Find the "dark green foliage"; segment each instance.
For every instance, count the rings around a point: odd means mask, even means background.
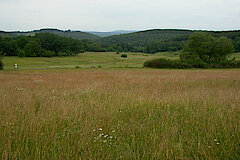
[[[127,34],[106,37],[98,40],[96,41],[105,44],[113,45],[113,48],[118,51],[133,52],[140,52],[153,53],[167,51],[172,51],[181,50],[183,47],[189,36],[193,33],[197,33],[199,31],[183,30],[147,30],[149,31],[144,31]],[[214,37],[225,37],[233,41],[234,46],[236,50],[236,51],[240,51],[240,31],[228,31],[216,32],[209,31],[205,32],[208,33]],[[107,51],[113,51],[108,49],[107,49]]]
[[[0,70],[4,69],[3,68],[2,57],[3,59],[3,53],[4,52],[0,51]]]
[[[150,60],[145,62],[143,66],[145,67],[152,68],[177,68],[181,69],[186,68],[191,68],[191,65],[185,63],[181,63],[181,61],[179,60],[170,60],[162,58],[158,58],[160,59],[156,59]]]
[[[182,55],[180,56],[181,60],[185,61],[192,60],[200,59],[205,62],[209,63],[213,62],[226,60],[226,55],[234,51],[234,47],[231,41],[225,37],[215,38],[209,34],[208,33],[198,32],[199,33],[195,33],[190,36],[188,41],[186,42],[184,46]]]
[[[127,44],[131,46],[144,46],[149,42],[153,41],[157,41],[173,39],[179,37],[181,37],[180,40],[182,37],[183,36],[189,35],[193,32],[192,31],[186,30],[164,30],[157,29],[153,30],[150,30],[137,32],[133,33],[118,35],[106,37],[98,40],[98,42],[109,44]]]
[[[26,57],[26,54],[24,50],[20,49],[18,49],[18,56],[21,57]]]
[[[178,69],[195,68],[240,68],[240,61],[234,61],[224,60],[217,63],[208,63],[204,62],[201,60],[200,59],[196,60],[183,61],[179,60],[171,60],[160,58],[161,59],[156,59],[150,60],[145,62],[143,66],[145,67],[152,68],[174,68]]]
[[[31,57],[42,57],[63,56],[73,56],[79,53],[82,53],[86,51],[101,52],[105,52],[106,50],[107,45],[103,45],[94,43],[89,40],[77,40],[72,38],[66,37],[61,37],[57,35],[48,33],[37,33],[35,36],[31,37],[13,37],[15,38],[6,37],[2,38],[0,35],[0,51],[4,51],[5,52],[7,56]]]
[[[60,51],[60,52],[57,53],[57,56],[62,57],[67,56],[69,55],[65,52]]]
[[[127,58],[127,54],[122,54],[121,57],[123,58]]]
[[[3,37],[3,39],[0,35],[0,51],[4,52],[7,56],[17,56],[17,51],[18,47],[17,42],[13,39],[9,37]]]
[[[1,58],[0,60],[0,70],[4,69],[3,68],[3,64]]]
[[[26,56],[27,57],[40,57],[44,51],[41,46],[39,41],[38,40],[34,40],[34,39],[30,41],[24,46],[25,57]]]
[[[46,50],[54,51],[56,56],[61,55],[59,52],[68,53],[63,55],[69,55],[81,53],[88,51],[99,52],[139,52],[152,53],[167,51],[173,51],[182,50],[184,45],[187,41],[189,36],[193,33],[198,33],[198,31],[184,30],[151,30],[138,32],[134,33],[126,34],[93,39],[86,37],[87,39],[83,39],[84,36],[80,38],[75,35],[83,35],[85,32],[66,31],[62,31],[54,29],[45,29],[31,32],[16,32],[12,33],[0,32],[0,34],[8,37],[0,37],[0,51],[4,51],[7,56],[34,56],[32,55],[40,56],[44,56],[44,51],[40,54],[27,54],[24,47],[32,40],[38,40],[39,44],[41,45],[41,49]],[[226,49],[231,49],[231,44],[228,42],[232,41],[236,51],[240,51],[240,31],[229,31],[225,32],[207,32],[209,36],[199,36],[201,40],[207,41],[203,43],[198,43],[203,46],[199,50],[193,51],[195,52],[190,55],[194,55],[196,52],[197,57],[205,61],[222,61],[224,58]],[[218,56],[212,54],[212,51],[219,53]],[[188,52],[189,50],[186,44],[184,50]],[[183,57],[190,57],[184,53]],[[207,52],[209,48],[211,48],[211,52]],[[94,40],[94,42],[89,40],[89,39]],[[24,54],[21,50],[25,51]],[[187,44],[190,46],[192,44]],[[225,47],[220,47],[225,45]],[[227,40],[226,38],[231,39]],[[83,40],[76,40],[81,39]]]
[[[5,36],[11,37],[24,36],[32,36],[38,33],[49,33],[64,37],[69,37],[80,40],[87,39],[92,40],[96,40],[100,38],[101,37],[88,33],[79,31],[75,31],[67,30],[66,31],[55,29],[43,29],[39,30],[36,30],[28,32],[6,32],[0,31],[0,35]]]
[[[152,53],[168,51],[173,51],[182,50],[185,43],[190,35],[199,31],[183,30],[151,30],[119,35],[112,36],[101,38],[87,33],[76,31],[63,31],[55,29],[44,29],[30,32],[0,32],[0,35],[9,36],[0,39],[0,50],[4,51],[8,56],[14,56],[18,55],[18,49],[24,50],[24,46],[33,38],[39,39],[41,46],[44,50],[49,50],[54,51],[58,56],[58,52],[72,52],[76,54],[81,53],[88,51],[101,52],[139,52]],[[221,37],[225,37],[231,40],[234,46],[236,51],[240,51],[240,31],[210,32],[208,30],[209,37],[208,41],[215,41],[214,39]],[[215,59],[210,56],[204,53],[200,58],[211,59]],[[220,57],[215,57],[218,61],[225,57],[224,56]],[[221,43],[216,41],[216,45]],[[205,43],[206,47],[209,46]],[[23,37],[28,36],[30,37]]]
[[[56,53],[52,51],[48,50],[47,50],[43,52],[41,56],[44,57],[52,57],[56,56]]]
[[[98,40],[96,41],[104,44],[115,45],[114,48],[115,49],[120,52],[122,51],[129,52],[141,52],[154,53],[162,51],[169,51],[169,50],[173,51],[182,49],[183,46],[188,37],[194,31],[180,30],[147,30],[149,31],[144,31],[133,33],[118,35],[106,37]]]
[[[240,62],[233,60],[230,61],[226,59],[227,54],[231,53],[232,52],[234,48],[232,42],[228,39],[224,37],[216,38],[207,33],[199,32],[192,34],[189,38],[189,39],[185,45],[183,51],[180,55],[180,60],[176,60],[158,59],[151,60],[144,63],[144,67],[159,68],[239,68],[240,66]]]

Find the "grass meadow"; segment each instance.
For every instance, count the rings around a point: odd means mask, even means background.
[[[151,59],[158,58],[179,59],[179,52],[171,53],[167,52],[163,52],[155,54],[133,53],[125,53],[129,57],[125,58],[121,58],[121,54],[117,54],[113,52],[86,52],[73,57],[54,57],[50,58],[40,57],[26,57],[22,58],[16,57],[4,57],[3,61],[5,70],[9,71],[10,70],[15,70],[14,64],[18,64],[18,70],[67,70],[77,68],[75,67],[82,68],[142,68],[145,61]]]
[[[240,69],[218,70],[200,70],[196,69],[188,70],[166,70],[140,68],[140,60],[150,58],[136,54],[128,57],[125,63],[120,62],[113,65],[108,62],[109,57],[93,58],[84,64],[74,60],[82,56],[62,58],[37,58],[31,61],[27,58],[8,57],[4,58],[6,70],[0,72],[0,159],[105,159],[239,159],[240,155]],[[17,59],[20,67],[16,71],[12,66]],[[99,65],[103,60],[107,63],[101,63],[102,68],[90,68],[94,65]],[[120,68],[126,65],[132,65],[137,68]],[[60,64],[66,64],[64,68],[59,69]],[[91,59],[90,52],[88,55],[84,58]],[[43,64],[47,59],[50,63]],[[91,63],[95,60],[99,64]],[[82,68],[76,69],[76,65]],[[29,70],[32,65],[33,69]]]

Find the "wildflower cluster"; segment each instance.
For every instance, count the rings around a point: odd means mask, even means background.
[[[220,144],[218,140],[217,139],[216,137],[214,140],[218,146]]]
[[[102,128],[98,128],[100,129],[94,129],[93,132],[95,133],[94,142],[97,142],[105,144],[111,146],[115,143],[116,137],[114,136],[115,130],[111,131],[111,135],[109,134],[104,133]]]

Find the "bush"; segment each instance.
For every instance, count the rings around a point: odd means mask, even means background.
[[[57,53],[57,56],[63,57],[68,55],[66,54],[68,53],[64,52],[61,51]]]
[[[21,49],[18,49],[18,56],[21,57],[25,57],[26,55],[25,51]]]
[[[121,57],[123,58],[127,58],[127,54],[122,54]]]
[[[4,69],[3,68],[3,64],[1,58],[0,60],[0,70]]]
[[[52,57],[56,56],[56,53],[52,51],[48,50],[42,53],[42,57]]]
[[[3,66],[2,59],[4,54],[2,54],[4,53],[0,51],[0,70],[4,69],[3,68]]]
[[[213,62],[210,64],[210,68],[240,68],[240,61],[232,60],[223,60],[219,62]]]
[[[174,60],[170,60],[161,58],[159,59],[155,59],[147,61],[144,63],[144,67],[155,68],[174,68],[178,69],[193,68],[240,68],[240,61],[230,60],[223,60],[225,61],[206,63],[199,59],[186,61]]]
[[[159,59],[155,59],[147,61],[144,63],[144,67],[155,68],[177,68],[181,69],[186,68],[191,68],[194,66],[187,64],[189,63],[183,63],[179,60],[170,60],[161,58]]]
[[[209,64],[205,62],[200,59],[196,59],[194,60],[188,60],[182,61],[181,59],[181,63],[186,65],[190,65],[191,67],[189,68],[209,68]]]

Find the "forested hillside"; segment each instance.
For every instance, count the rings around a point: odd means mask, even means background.
[[[115,45],[119,46],[120,50],[127,51],[143,52],[150,53],[154,53],[164,51],[173,51],[180,50],[183,48],[184,44],[188,38],[192,33],[198,32],[200,31],[184,30],[174,30],[168,29],[166,30],[156,29],[154,30],[150,30],[138,32],[127,34],[111,36],[103,38],[97,40],[97,42],[105,44]],[[234,45],[236,51],[240,51],[240,32],[239,30],[237,31],[203,31],[201,32],[206,32],[214,36],[215,37],[220,37],[222,36],[231,39]]]
[[[79,31],[75,31],[67,30],[66,31],[55,29],[40,29],[42,30],[37,30],[26,32],[8,32],[0,31],[0,35],[4,36],[8,36],[12,37],[17,36],[33,36],[37,33],[50,33],[58,35],[64,37],[69,37],[80,40],[86,39],[91,40],[96,40],[101,38],[99,36],[84,32]]]
[[[82,40],[72,39],[74,38],[68,37],[61,37],[61,36],[50,33],[37,33],[33,36],[26,36],[8,37],[4,37],[0,36],[0,52],[4,53],[7,56],[31,57],[43,57],[64,56],[73,56],[73,55],[87,51],[91,51],[96,52],[105,51],[107,50],[104,50],[102,45],[98,44],[86,39]]]
[[[105,37],[101,37],[88,33],[77,31],[69,31],[71,30],[64,31],[56,29],[42,29],[29,32],[0,32],[3,38],[1,46],[5,46],[5,51],[7,45],[12,47],[7,47],[7,53],[12,52],[11,55],[16,55],[11,51],[11,48],[19,48],[15,46],[17,46],[23,38],[19,38],[24,36],[27,37],[37,38],[40,35],[44,33],[52,34],[67,38],[71,38],[76,40],[76,42],[74,44],[75,48],[78,48],[78,51],[99,51],[122,52],[135,52],[154,53],[168,51],[173,51],[182,50],[185,43],[191,34],[199,31],[188,30],[166,29],[159,29],[143,31],[133,33],[117,35]],[[200,31],[202,32],[206,32],[210,34],[214,37],[224,37],[229,38],[232,42],[236,51],[240,51],[240,30],[236,31]],[[78,42],[77,40],[84,40],[90,45],[81,46],[77,45],[84,42]],[[60,48],[64,48],[65,44],[61,42],[58,47]],[[61,39],[56,37],[55,37],[55,39]],[[4,47],[0,48],[2,51]],[[54,40],[53,45],[53,46],[55,42]],[[16,42],[12,42],[16,40]],[[44,46],[41,47],[44,48]],[[73,51],[76,52],[76,50]]]

